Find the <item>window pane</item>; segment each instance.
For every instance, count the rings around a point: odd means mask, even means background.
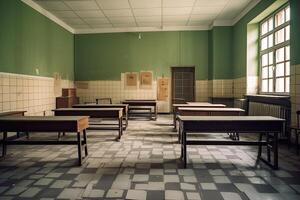
[[[284,63],[282,63],[277,65],[276,66],[276,77],[283,76],[284,76],[284,70],[285,72],[284,67]]]
[[[273,45],[273,34],[272,34],[268,36],[268,48],[272,47]]]
[[[285,47],[286,59],[286,60],[290,60],[290,46],[286,46],[288,47]]]
[[[268,21],[268,31],[272,31],[273,29],[273,17],[271,17]]]
[[[268,78],[268,67],[263,67],[262,70],[262,77],[263,79]]]
[[[268,81],[266,80],[262,80],[262,92],[268,92]]]
[[[268,64],[268,54],[264,54],[262,57],[262,66],[267,66]]]
[[[286,13],[286,21],[289,21],[290,19],[290,7],[287,7],[285,11]]]
[[[282,11],[280,11],[277,15],[276,13],[275,20],[275,27],[276,27],[284,23],[285,21],[285,13],[283,9]]]
[[[290,79],[288,76],[286,79],[286,91],[284,92],[290,92]]]
[[[285,75],[288,76],[290,75],[290,62],[286,62],[285,67],[286,72]]]
[[[276,92],[284,92],[284,85],[285,81],[284,83],[285,79],[283,78],[277,78],[276,81]]]
[[[267,47],[268,44],[267,41],[268,41],[268,37],[267,37],[261,40],[261,50],[267,49],[268,45]]]
[[[284,28],[282,29],[278,30],[280,31],[275,32],[275,44],[278,44],[284,42],[284,33],[285,29]]]
[[[284,47],[277,50],[276,51],[276,63],[284,61],[284,48]]]
[[[263,35],[267,33],[268,31],[268,21],[264,22],[261,26],[261,35]]]
[[[269,78],[272,78],[273,76],[273,66],[269,66]]]
[[[286,33],[285,31],[285,39],[286,41],[290,40],[290,26],[287,26],[285,29]]]
[[[273,92],[273,79],[269,79],[269,92]]]
[[[269,61],[268,59],[269,64],[273,64],[273,52],[270,52],[269,55]]]

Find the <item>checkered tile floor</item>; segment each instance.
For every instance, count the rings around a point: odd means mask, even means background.
[[[188,147],[189,164],[187,169],[182,169],[182,165],[179,160],[180,152],[180,145],[176,143],[177,135],[170,125],[172,121],[171,116],[163,115],[156,121],[130,121],[129,126],[119,143],[112,140],[117,132],[104,132],[88,131],[88,139],[89,157],[86,163],[81,167],[76,166],[77,160],[77,150],[75,146],[9,146],[7,159],[0,161],[0,199],[131,199],[146,200],[173,199],[201,199],[214,200],[223,199],[228,200],[251,199],[280,199],[293,200],[300,199],[300,157],[295,154],[293,149],[288,150],[285,146],[280,147],[280,156],[279,160],[280,170],[274,171],[260,162],[256,165],[255,161],[257,151],[257,147],[223,146],[194,146]],[[224,134],[212,135],[204,134],[196,137],[210,138],[217,137],[228,137]],[[75,135],[70,133],[63,139],[75,138]],[[38,134],[31,134],[32,138],[46,136]],[[46,137],[51,137],[50,133]]]

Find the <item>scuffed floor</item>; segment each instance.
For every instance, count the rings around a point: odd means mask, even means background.
[[[112,141],[117,132],[88,131],[88,141],[89,157],[86,163],[81,167],[76,166],[77,160],[77,147],[73,146],[9,146],[7,159],[0,161],[0,199],[133,199],[151,199],[155,200],[164,199],[200,199],[214,200],[223,199],[227,200],[250,199],[284,199],[289,200],[300,199],[300,157],[296,155],[294,149],[288,150],[286,146],[281,146],[279,161],[280,170],[274,171],[262,163],[256,164],[257,147],[233,146],[188,146],[188,153],[189,163],[187,169],[183,169],[180,160],[180,145],[176,143],[177,139],[177,133],[172,131],[170,115],[160,115],[157,121],[131,121],[120,142]],[[226,138],[227,134],[217,134],[211,135],[204,134],[194,137],[211,138]],[[70,139],[75,138],[75,134],[70,133],[63,139]],[[37,137],[46,137],[37,133],[31,135],[33,139]],[[49,133],[45,136],[55,138],[57,136]]]

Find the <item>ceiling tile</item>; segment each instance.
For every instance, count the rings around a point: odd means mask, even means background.
[[[66,10],[72,10],[65,4],[63,3],[65,2],[59,1],[52,1],[48,0],[46,1],[37,1],[38,4],[47,10],[55,10],[59,11]]]
[[[73,1],[64,1],[68,6],[74,10],[95,10],[99,9],[99,8],[95,1],[91,0],[77,1],[71,0]]]
[[[205,20],[203,21],[190,21],[188,24],[188,26],[207,26],[211,25],[213,21]]]
[[[97,1],[103,10],[104,9],[123,9],[130,8],[130,6],[128,2],[128,0],[97,0]]]
[[[163,26],[186,26],[186,22],[163,22]]]
[[[161,26],[161,22],[139,22],[138,25],[140,27],[160,27]]]
[[[64,21],[68,24],[75,25],[79,25],[86,24],[82,19],[78,18],[65,18]]]
[[[113,27],[120,28],[118,27],[123,27],[121,28],[126,27],[136,27],[136,24],[134,23],[121,23],[119,24],[113,24]]]
[[[83,20],[87,23],[91,25],[102,24],[106,24],[110,22],[105,18],[83,18]]]
[[[191,15],[190,20],[194,21],[201,20],[212,20],[216,18],[216,15],[214,15],[206,14],[207,15],[204,14],[200,15]]]
[[[189,15],[191,13],[192,7],[182,7],[180,8],[164,8],[163,11],[163,15]]]
[[[219,6],[204,6],[202,7],[194,7],[192,11],[193,16],[194,15],[201,14],[213,14],[217,15],[222,11],[223,7]]]
[[[72,11],[53,11],[52,13],[56,16],[62,18],[72,18],[79,17]]]
[[[186,21],[190,18],[189,17],[188,15],[181,15],[183,16],[178,15],[176,16],[163,16],[163,21],[166,22],[188,22]]]
[[[223,6],[223,7],[232,0],[197,0],[196,4],[195,5],[196,7],[205,6],[205,7],[208,6]],[[242,1],[244,0],[240,0]]]
[[[83,18],[100,18],[104,17],[104,14],[99,10],[96,10],[92,11],[76,11],[76,14]]]
[[[161,8],[148,8],[146,9],[134,9],[133,11],[135,16],[150,16],[161,15]]]
[[[113,17],[109,18],[110,22],[114,24],[127,23],[135,23],[135,21],[133,17]]]
[[[112,24],[91,24],[90,26],[93,28],[111,28],[112,26]]]
[[[71,26],[75,29],[88,29],[92,28],[88,25],[80,24],[82,25],[78,24],[76,25],[74,24]]]
[[[133,16],[131,10],[132,9],[118,9],[116,10],[103,10],[103,12],[104,12],[106,16],[111,17],[118,17],[129,16]]]
[[[145,22],[149,23],[149,22],[153,23],[154,22],[161,22],[161,16],[147,16],[143,17],[136,17],[136,21],[139,23],[140,22]]]
[[[161,7],[161,0],[129,0],[131,4],[132,8],[157,8]]]
[[[163,7],[192,7],[195,1],[196,0],[163,0]]]

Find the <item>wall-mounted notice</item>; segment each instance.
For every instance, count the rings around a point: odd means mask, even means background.
[[[169,78],[158,78],[157,83],[157,93],[158,91],[157,97],[159,101],[167,101],[169,96]]]
[[[140,88],[143,89],[150,89],[152,88],[153,74],[151,71],[141,71],[140,74]]]
[[[53,74],[54,80],[54,93],[56,97],[61,96],[61,87],[62,89],[61,82],[61,75],[59,73],[55,73]]]
[[[138,73],[136,72],[128,72],[126,73],[125,74],[125,87],[137,87],[138,81]]]

